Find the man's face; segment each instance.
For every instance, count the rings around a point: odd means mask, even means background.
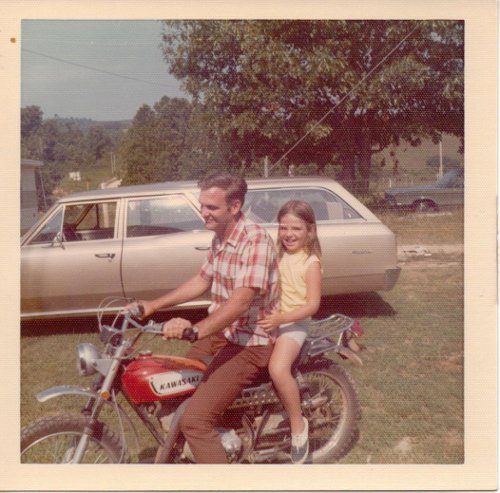
[[[217,187],[212,188],[200,191],[199,199],[201,210],[201,214],[204,220],[207,229],[213,231],[222,239],[232,228],[236,221],[236,219],[241,207],[240,201],[236,200],[229,204],[227,203],[225,191]]]

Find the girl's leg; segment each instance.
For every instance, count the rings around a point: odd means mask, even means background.
[[[292,434],[299,434],[303,432],[304,428],[304,421],[302,417],[299,390],[296,382],[291,373],[291,366],[298,355],[300,350],[299,344],[293,339],[285,335],[281,335],[277,340],[274,347],[269,364],[269,372],[284,407],[287,412],[289,417]]]

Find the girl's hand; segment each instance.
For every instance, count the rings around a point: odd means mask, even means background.
[[[278,328],[283,322],[282,315],[278,310],[274,310],[271,314],[268,315],[264,318],[258,321],[258,325],[262,327],[266,332],[270,332]]]

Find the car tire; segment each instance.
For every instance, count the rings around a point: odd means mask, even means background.
[[[436,211],[438,209],[437,208],[436,204],[431,201],[426,200],[422,200],[414,203],[413,208],[415,212],[420,212],[420,213]]]

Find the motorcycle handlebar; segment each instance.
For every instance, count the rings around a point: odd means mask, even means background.
[[[157,335],[163,335],[163,323],[157,323],[150,321],[145,325],[141,325],[135,321],[131,320],[131,317],[137,318],[137,311],[128,309],[124,314],[128,321],[138,328],[142,328],[143,332],[152,334]],[[182,334],[181,339],[188,341],[192,343],[196,341],[198,337],[198,333],[191,327],[184,329]],[[136,305],[139,306],[142,308],[142,305]],[[143,314],[143,308],[142,311]]]

